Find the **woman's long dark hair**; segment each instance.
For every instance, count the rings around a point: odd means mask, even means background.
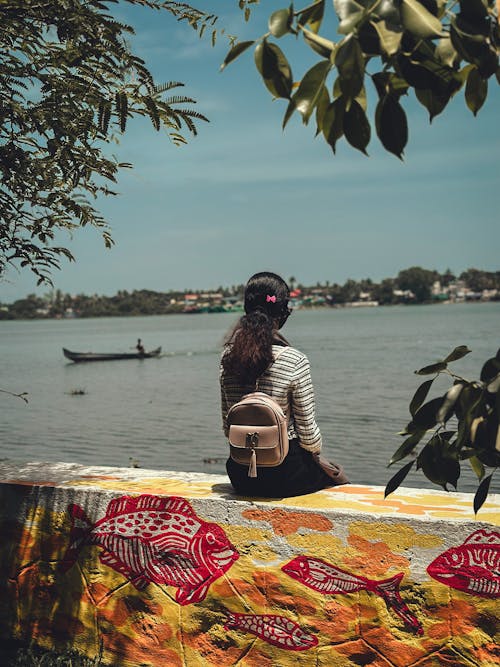
[[[272,347],[273,343],[284,345],[289,344],[277,331],[286,321],[291,311],[288,309],[289,289],[285,281],[275,273],[267,272],[260,272],[253,275],[246,284],[244,307],[246,315],[242,316],[233,331],[229,333],[226,342],[228,349],[222,360],[223,371],[227,374],[234,377],[243,384],[255,384],[258,378],[268,367],[273,362]]]

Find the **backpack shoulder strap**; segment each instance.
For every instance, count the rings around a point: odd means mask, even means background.
[[[282,354],[287,350],[288,346],[282,346],[280,350],[279,350],[274,358],[273,363],[275,363]]]
[[[268,371],[279,358],[287,348],[289,346],[284,346],[277,352],[273,359],[272,363],[268,366],[264,372],[264,373]],[[255,386],[255,391],[259,391],[259,385],[262,375],[257,378]]]

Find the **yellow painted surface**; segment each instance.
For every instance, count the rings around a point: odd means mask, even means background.
[[[371,541],[382,541],[392,550],[398,551],[415,547],[439,547],[443,542],[443,538],[431,531],[431,526],[428,534],[420,533],[411,526],[398,525],[396,530],[392,525],[385,524],[380,521],[356,521],[351,523],[351,535],[358,535]]]
[[[384,499],[383,488],[358,485],[349,485],[327,489],[310,495],[281,499],[273,499],[271,504],[308,509],[367,512],[371,515],[385,516],[395,514],[426,518],[467,519],[475,520],[470,498],[462,494],[433,492],[415,489],[400,489]],[[187,482],[181,479],[146,478],[142,480],[126,482],[127,491],[131,493],[144,493],[176,495],[188,498],[206,498],[218,496],[218,491],[211,482]],[[100,489],[119,490],[123,488],[123,479],[118,476],[114,479],[90,476],[83,479],[71,480],[70,486],[92,486]],[[481,517],[495,525],[500,525],[500,507],[492,500],[485,503],[481,509]]]

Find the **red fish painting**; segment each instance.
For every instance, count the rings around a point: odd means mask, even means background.
[[[401,597],[399,590],[399,586],[404,574],[399,573],[390,578],[378,581],[355,575],[326,562],[318,558],[306,556],[298,556],[281,568],[284,572],[313,590],[323,594],[344,594],[365,591],[371,592],[383,598],[388,608],[393,610],[403,621],[407,627],[418,634],[423,634],[423,630],[419,621],[411,612]]]
[[[152,582],[177,587],[176,601],[182,605],[203,601],[211,584],[226,572],[240,556],[219,525],[203,521],[197,516],[189,502],[182,498],[142,495],[135,497],[123,496],[110,502],[103,518],[93,524],[80,506],[72,504],[67,507],[72,520],[70,544],[60,565],[62,571],[68,570],[74,563],[82,546],[89,543],[100,546],[103,550],[100,556],[101,562],[123,575],[140,591]]]
[[[471,534],[461,546],[453,547],[442,553],[428,566],[427,571],[429,575],[441,583],[464,592],[488,598],[495,598],[500,597],[500,533],[493,530],[480,529]]]
[[[227,612],[228,616],[224,629],[239,629],[253,634],[270,644],[289,650],[300,651],[309,649],[317,645],[318,641],[317,637],[306,632],[295,622],[283,616],[279,615],[266,614],[262,615]]]

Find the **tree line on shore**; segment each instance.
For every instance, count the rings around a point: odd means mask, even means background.
[[[487,290],[495,293],[489,298],[500,300],[500,271],[490,272],[471,268],[457,276],[448,269],[443,273],[418,267],[412,267],[399,272],[397,278],[385,278],[379,284],[368,278],[357,281],[349,279],[342,285],[328,281],[310,286],[303,285],[293,277],[289,278],[290,287],[297,301],[305,307],[312,305],[340,306],[365,299],[369,299],[382,305],[402,303],[426,303],[435,300],[432,287],[439,283],[442,295],[459,293],[464,290],[477,296]],[[69,316],[85,317],[154,315],[186,312],[186,305],[196,303],[195,297],[208,303],[225,303],[230,305],[242,300],[245,285],[233,285],[229,287],[220,287],[211,292],[204,291],[196,293],[192,290],[159,292],[145,289],[130,291],[120,290],[113,296],[77,294],[73,295],[57,290],[49,292],[43,296],[31,294],[10,304],[0,303],[0,319],[24,319],[55,318]]]

